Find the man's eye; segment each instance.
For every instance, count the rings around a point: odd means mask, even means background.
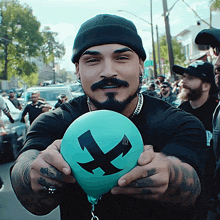
[[[189,80],[195,79],[192,77],[187,77],[188,81]]]
[[[126,56],[121,56],[117,57],[117,60],[127,60],[129,58]]]
[[[86,60],[86,63],[89,63],[98,62],[99,60],[95,58],[91,58],[91,59]]]

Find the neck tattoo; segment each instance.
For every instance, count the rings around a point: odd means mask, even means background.
[[[140,92],[138,95],[138,102],[134,111],[131,115],[132,116],[129,116],[130,119],[134,117],[134,116],[139,114],[143,106],[143,96]],[[91,109],[91,103],[89,97],[87,97],[87,103],[89,111],[89,112],[93,111]]]

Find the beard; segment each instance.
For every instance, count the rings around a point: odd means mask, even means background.
[[[163,93],[162,91],[162,95],[166,96],[168,93],[168,91],[164,91]]]
[[[197,100],[201,97],[203,92],[202,89],[202,82],[196,89],[192,89],[186,86],[183,86],[183,87],[177,97],[181,100],[183,101],[190,100]]]
[[[122,113],[130,102],[138,95],[141,89],[142,81],[142,75],[140,75],[139,80],[139,85],[137,89],[134,94],[130,95],[128,98],[123,101],[119,101],[115,99],[115,95],[118,93],[113,93],[111,92],[106,94],[107,96],[107,100],[104,102],[100,102],[96,100],[89,97],[90,100],[93,104],[98,110],[111,110],[120,113]],[[116,81],[115,84],[112,82],[113,85],[117,85],[122,86],[129,87],[129,83],[128,82],[115,79],[113,80]],[[101,86],[104,86],[104,83],[100,83]],[[94,87],[92,84],[92,89],[94,92]],[[109,82],[106,82],[106,86],[108,83]],[[103,80],[102,80],[103,82],[105,81]],[[98,88],[97,86],[96,88]],[[110,80],[111,82],[111,79]]]

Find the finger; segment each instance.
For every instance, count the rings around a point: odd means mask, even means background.
[[[75,182],[75,178],[71,175],[66,176],[66,175],[61,172],[54,167],[47,163],[43,160],[40,161],[40,162],[37,160],[32,163],[31,168],[36,170],[38,173],[38,175],[48,178],[58,181],[70,182],[73,183]]]
[[[126,187],[142,188],[145,187],[143,188],[150,187],[159,187],[167,184],[167,183],[166,179],[163,179],[163,175],[159,174],[156,174],[150,177],[142,178],[134,181],[125,186]]]
[[[111,190],[112,195],[113,194],[120,194],[137,195],[149,195],[156,194],[157,192],[157,188],[150,187],[148,188],[138,188],[122,187],[116,187]]]
[[[135,180],[151,176],[156,174],[157,172],[157,170],[155,168],[151,167],[147,168],[146,166],[137,166],[129,172],[127,173],[119,179],[118,184],[120,186],[125,186],[132,182],[132,181],[136,181]]]
[[[151,145],[144,145],[144,150],[140,156],[138,162],[139,165],[141,166],[145,165],[149,163],[154,159],[155,155],[153,148],[153,146]]]
[[[67,162],[64,160],[60,152],[60,150],[61,140],[56,140],[45,150],[40,153],[43,155],[41,155],[45,161],[57,169],[62,172],[66,175],[70,175],[71,173],[71,169]]]

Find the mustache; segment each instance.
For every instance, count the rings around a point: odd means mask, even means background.
[[[98,89],[101,89],[102,87],[107,85],[110,84],[114,86],[121,87],[121,86],[128,87],[129,85],[130,84],[126,81],[115,78],[106,78],[102,79],[102,80],[91,85],[91,90],[94,91]]]
[[[182,84],[182,88],[183,88],[191,90],[191,88],[187,87],[189,86],[183,85]]]

